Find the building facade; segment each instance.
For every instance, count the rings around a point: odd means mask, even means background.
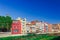
[[[59,25],[57,24],[52,24],[52,32],[59,32]]]
[[[26,34],[27,33],[26,28],[26,18],[23,18],[23,19],[19,17],[18,16],[17,20],[21,21],[21,32],[22,34]]]
[[[48,30],[48,23],[44,23],[44,32],[46,32],[47,34]]]
[[[15,20],[13,20],[12,24],[11,33],[14,34],[21,34],[34,33],[41,33],[54,32],[60,32],[60,24],[50,24],[40,21],[32,21],[28,23],[27,24],[26,18],[23,18],[23,19],[19,17]]]
[[[52,24],[48,24],[48,32],[52,32]]]
[[[13,20],[12,24],[11,33],[14,34],[21,34],[21,22],[18,20]]]
[[[36,26],[33,24],[30,23],[26,24],[27,26],[26,25],[27,29],[27,33],[36,33]]]

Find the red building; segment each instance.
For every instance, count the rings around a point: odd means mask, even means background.
[[[18,20],[13,20],[12,24],[11,33],[14,34],[21,34],[21,22]]]

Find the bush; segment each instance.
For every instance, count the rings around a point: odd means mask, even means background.
[[[55,38],[58,39],[60,38],[60,35],[59,37],[57,36],[51,36],[47,35],[43,34],[45,35],[41,34],[43,35],[37,34],[39,35],[32,33],[30,33],[26,36],[18,36],[10,37],[0,38],[0,40],[55,40]]]
[[[27,37],[28,36],[36,36],[36,34],[34,33],[28,33]]]

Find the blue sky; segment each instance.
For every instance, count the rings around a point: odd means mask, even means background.
[[[6,16],[4,15],[8,14],[14,19],[16,19],[18,17],[27,18],[27,21],[36,20],[40,20],[50,23],[60,23],[60,0],[0,0],[0,15],[2,16]]]

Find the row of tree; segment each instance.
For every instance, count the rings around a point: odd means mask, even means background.
[[[12,22],[12,18],[9,16],[0,16],[0,29],[4,29],[3,28],[7,29],[7,31],[10,30]]]

